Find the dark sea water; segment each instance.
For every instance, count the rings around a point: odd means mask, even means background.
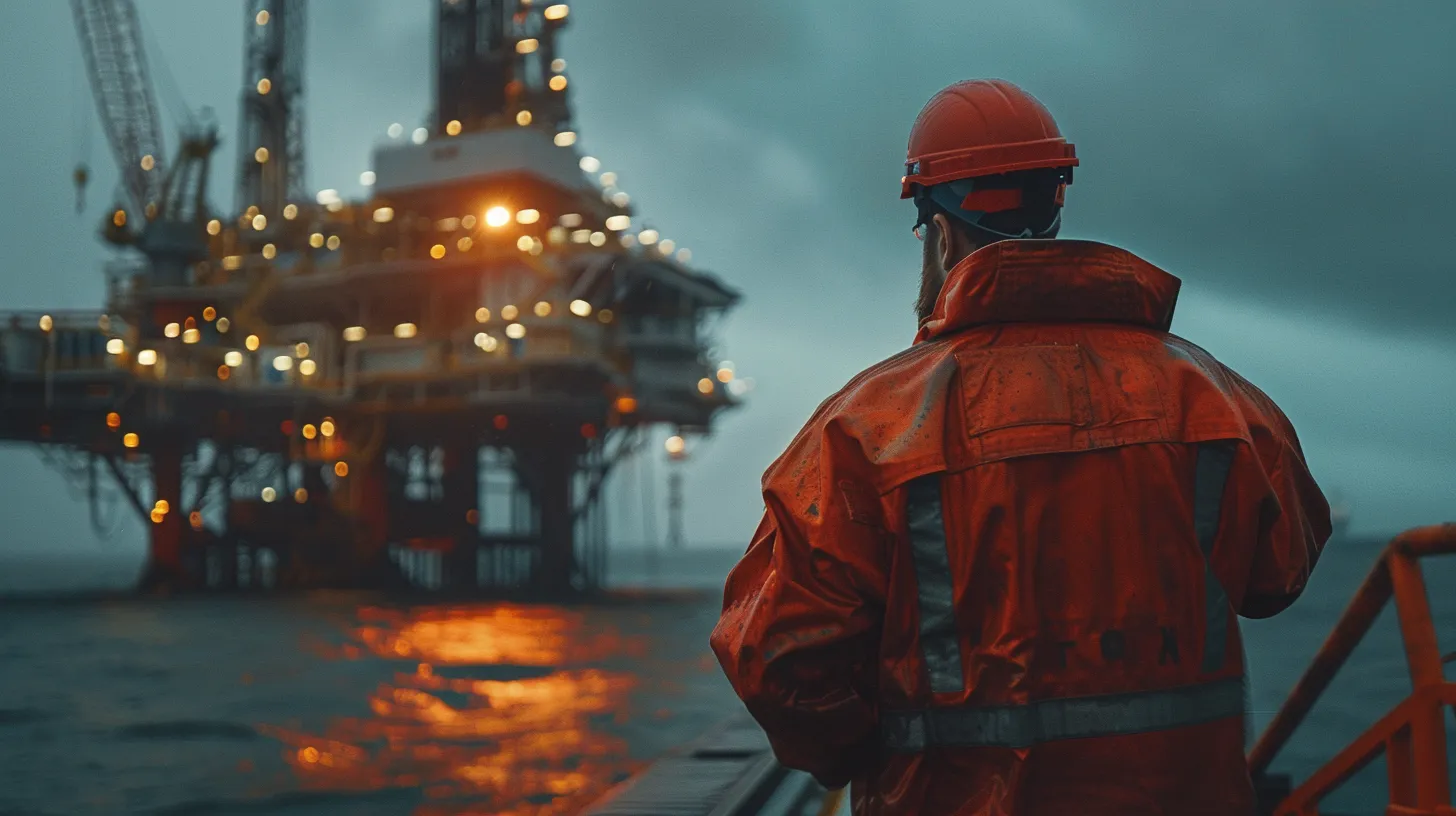
[[[706,593],[570,606],[506,604],[402,604],[360,594],[324,593],[288,597],[0,602],[0,814],[542,814],[573,813],[649,760],[739,708],[705,646],[719,605],[717,593],[737,551],[690,550],[647,561],[638,553],[618,553],[612,564],[617,584],[700,588]],[[1381,541],[1358,540],[1331,545],[1309,591],[1292,610],[1268,622],[1246,622],[1257,724],[1264,724],[1302,671],[1376,556]],[[1410,690],[1393,613],[1387,613],[1276,765],[1305,776]],[[1379,813],[1384,803],[1384,771],[1379,762],[1328,803],[1335,812]],[[1456,617],[1453,564],[1426,567],[1444,652],[1451,650]],[[0,592],[79,579],[45,573],[45,566],[0,563]]]

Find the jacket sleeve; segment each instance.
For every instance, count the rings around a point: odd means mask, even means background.
[[[1265,496],[1260,506],[1259,533],[1244,600],[1238,614],[1252,618],[1268,618],[1288,608],[1301,594],[1331,532],[1330,509],[1326,499],[1308,470],[1295,430],[1281,410],[1260,390],[1235,374],[1234,379],[1252,435],[1255,455],[1265,480]]]
[[[884,529],[868,521],[874,516],[840,495],[835,478],[821,478],[818,456],[792,450],[779,462],[796,475],[796,487],[773,486],[766,477],[766,511],[747,553],[728,578],[721,618],[711,638],[713,650],[738,695],[768,736],[780,763],[808,772],[829,788],[839,788],[868,767],[877,755],[874,681],[880,620],[886,581]]]

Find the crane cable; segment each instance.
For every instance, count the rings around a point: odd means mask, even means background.
[[[155,35],[147,19],[138,14],[138,20],[149,61],[157,69],[158,85],[164,104],[172,115],[174,127],[184,131],[196,128],[196,118],[192,110],[188,105],[158,39]]]
[[[70,74],[72,89],[71,95],[74,105],[72,116],[72,133],[76,158],[76,166],[72,176],[76,189],[76,211],[79,216],[85,209],[85,190],[90,178],[90,166],[93,158],[92,143],[92,132],[93,124],[92,107],[94,103],[88,89],[84,88],[85,80],[75,60],[70,62],[71,70]]]

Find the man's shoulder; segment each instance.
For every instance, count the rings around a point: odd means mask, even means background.
[[[816,426],[868,412],[883,412],[901,404],[919,401],[924,393],[924,386],[939,373],[954,367],[954,344],[943,342],[917,344],[863,369],[838,390],[822,402],[807,425]]]
[[[1268,394],[1228,365],[1217,360],[1213,355],[1194,343],[1170,333],[1167,337],[1169,344],[1185,351],[1216,372],[1216,376],[1227,384],[1227,389],[1238,404],[1248,424],[1268,427],[1280,432],[1292,432],[1292,426],[1282,410]]]
[[[935,395],[943,395],[956,366],[953,343],[932,342],[914,345],[859,372],[842,387],[821,402],[784,452],[765,472],[764,483],[786,473],[786,468],[802,469],[806,463],[819,460],[826,439],[869,441],[882,437],[907,423],[921,424],[929,419],[928,414],[940,407]]]
[[[1276,435],[1297,445],[1297,437],[1292,424],[1276,402],[1261,389],[1250,381],[1226,366],[1225,370],[1234,384],[1240,398],[1246,421],[1252,426],[1263,426]]]

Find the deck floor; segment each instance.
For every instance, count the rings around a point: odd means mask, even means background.
[[[779,766],[763,733],[753,721],[744,714],[720,725],[649,766],[646,770],[621,785],[585,811],[587,816],[747,816],[752,813],[767,816],[810,816],[817,813],[825,793],[808,775]]]

